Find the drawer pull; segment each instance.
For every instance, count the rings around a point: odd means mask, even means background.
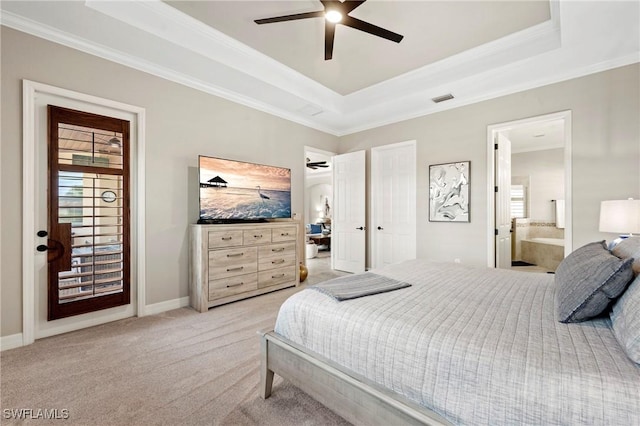
[[[282,233],[279,235],[284,236],[289,236],[289,235],[288,231],[287,233]]]
[[[243,253],[237,253],[235,254],[227,254],[227,257],[237,257],[242,256],[245,254]]]
[[[281,252],[285,250],[285,248],[274,248],[273,247],[272,252]]]
[[[222,237],[221,239],[224,241],[228,241],[232,240],[232,237]]]
[[[235,284],[231,284],[226,286],[227,288],[236,287],[240,286],[244,284],[244,282],[242,282]]]
[[[243,270],[244,266],[240,266],[242,267],[231,268],[227,268],[227,272],[238,271],[239,271]]]
[[[286,275],[283,273],[275,275],[272,275],[271,279],[272,277],[272,279],[284,277]]]
[[[254,238],[257,239],[261,238],[264,236],[262,235],[254,235]]]
[[[272,261],[272,264],[281,264],[285,262],[285,260],[283,259],[280,259]]]

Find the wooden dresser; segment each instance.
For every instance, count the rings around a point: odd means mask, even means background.
[[[204,312],[211,307],[284,288],[299,285],[298,235],[299,223],[295,221],[269,223],[226,225],[191,225],[190,280],[190,305],[199,312]]]

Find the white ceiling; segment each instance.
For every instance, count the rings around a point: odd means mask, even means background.
[[[564,120],[553,120],[553,121],[533,123],[526,125],[522,125],[504,132],[505,136],[511,141],[512,154],[543,150],[563,148],[565,139],[564,130]]]
[[[636,0],[507,2],[405,1],[369,0],[351,14],[406,36],[399,45],[349,28],[337,28],[333,61],[323,62],[321,18],[259,26],[252,23],[253,19],[321,9],[320,3],[313,0],[290,1],[228,2],[211,1],[166,3],[159,0],[137,1],[1,1],[1,24],[60,43],[338,136],[460,106],[640,61],[640,2]],[[430,98],[451,92],[456,98],[436,105]]]
[[[277,23],[259,26],[254,23],[255,19],[324,10],[322,4],[316,0],[293,1],[165,1],[173,7],[274,59],[340,94],[345,95],[381,82],[546,21],[550,19],[549,1],[389,1],[369,0],[349,14],[354,17],[401,34],[405,38],[398,44],[340,25],[336,29],[333,60],[324,61],[324,18],[317,18]]]

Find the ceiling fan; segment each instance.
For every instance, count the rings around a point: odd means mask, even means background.
[[[311,162],[309,158],[306,158],[306,167],[315,170],[319,168],[325,168],[329,167],[329,166],[326,161],[321,161]]]
[[[402,35],[393,32],[350,16],[348,14],[355,9],[364,3],[367,0],[345,0],[344,2],[339,0],[320,0],[324,7],[322,11],[302,13],[255,20],[255,24],[263,24],[320,17],[325,18],[325,60],[332,59],[335,32],[336,25],[340,24],[383,38],[399,43],[403,39]]]

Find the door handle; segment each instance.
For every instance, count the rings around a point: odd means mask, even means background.
[[[45,230],[40,230],[37,232],[37,236],[40,237],[46,237],[48,234],[49,233]],[[41,249],[40,251],[42,251]]]
[[[47,251],[47,259],[48,263],[57,263],[57,267],[58,271],[70,271],[72,268],[72,263],[71,259],[72,249],[71,223],[61,223],[63,224],[58,224],[54,227],[53,234],[49,237],[56,237],[47,239],[47,245],[39,245],[36,249],[41,252]]]
[[[364,230],[364,227],[360,226],[362,227],[357,227],[356,230]]]
[[[377,228],[378,230],[382,230],[384,229],[380,226],[378,226]]]
[[[40,252],[48,252],[48,262],[52,262],[56,261],[62,257],[65,251],[64,245],[60,242],[52,239],[48,239],[48,244],[46,245],[42,244],[37,246],[36,250]]]

